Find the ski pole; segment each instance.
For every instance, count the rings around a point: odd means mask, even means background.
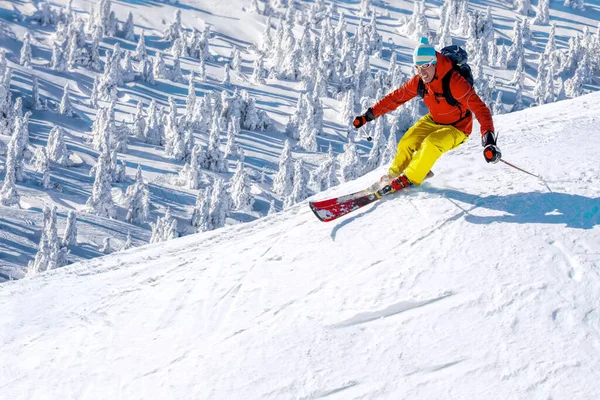
[[[501,158],[499,160],[504,163],[511,167],[512,167],[520,171],[530,175],[539,179],[543,180],[541,177],[525,170],[514,165],[508,162]]]

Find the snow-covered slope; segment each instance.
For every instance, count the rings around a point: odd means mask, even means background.
[[[485,165],[477,136],[439,161],[435,168],[436,176],[419,188],[401,193],[331,224],[319,223],[304,202],[286,211],[250,223],[143,247],[55,270],[32,279],[6,283],[0,289],[0,342],[4,344],[0,364],[0,394],[7,399],[73,398],[248,399],[384,398],[397,399],[591,399],[600,398],[600,240],[600,166],[597,155],[600,94],[594,94],[496,118],[504,159],[543,176],[546,183],[503,165]],[[382,171],[318,195],[338,194],[366,186]]]

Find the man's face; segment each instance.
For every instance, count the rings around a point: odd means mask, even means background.
[[[419,74],[424,83],[430,83],[433,79],[435,75],[435,72],[436,64],[430,63],[426,64],[425,64],[418,66],[416,66],[418,74]]]

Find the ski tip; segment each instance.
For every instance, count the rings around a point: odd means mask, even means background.
[[[326,210],[320,209],[316,207],[315,206],[313,202],[309,202],[309,205],[315,216],[322,222],[328,222],[333,219],[324,219],[324,216],[326,216],[321,214],[325,213],[326,215],[327,211]]]

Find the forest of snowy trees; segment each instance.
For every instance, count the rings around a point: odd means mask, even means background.
[[[379,22],[391,18],[378,1],[363,0],[352,11],[328,1],[250,0],[244,10],[265,23],[262,39],[244,48],[232,44],[227,56],[216,56],[211,46],[217,35],[207,23],[202,30],[183,24],[181,8],[177,8],[158,36],[137,26],[139,15],[128,12],[126,19],[118,20],[112,0],[99,0],[90,10],[74,9],[72,0],[63,9],[45,1],[37,3],[37,11],[21,17],[24,24],[52,30],[46,63],[34,56],[41,43],[28,31],[18,38],[19,50],[11,59],[0,49],[0,135],[10,139],[0,142],[0,154],[4,155],[3,179],[0,190],[0,204],[18,208],[21,197],[19,185],[34,182],[41,190],[60,191],[60,185],[53,181],[54,170],[80,167],[68,140],[72,129],[80,130],[95,161],[87,173],[92,183],[85,203],[76,211],[70,210],[64,237],[58,240],[55,206],[43,209],[43,232],[34,260],[28,264],[30,274],[68,264],[70,249],[77,245],[77,214],[87,213],[151,229],[150,243],[225,226],[235,213],[254,213],[256,217],[292,206],[311,195],[355,178],[391,162],[399,139],[420,116],[419,101],[412,101],[357,132],[348,128],[353,117],[411,78],[411,65],[400,62],[399,49],[383,39]],[[587,27],[569,39],[566,49],[557,45],[556,24],[550,17],[551,1],[539,0],[534,7],[529,0],[504,1],[515,13],[509,40],[498,34],[491,5],[484,10],[472,7],[468,0],[446,0],[440,8],[429,7],[425,1],[415,1],[412,13],[397,20],[400,35],[415,40],[426,36],[439,49],[453,43],[466,47],[479,95],[496,115],[584,95],[600,72],[600,24],[594,33]],[[188,214],[167,209],[156,213],[144,163],[129,158],[132,145],[155,149],[156,156],[178,164],[179,171],[162,182],[194,194],[195,201]],[[276,135],[282,143],[276,164],[271,162],[265,177],[265,164],[257,165],[256,156],[249,157],[240,139],[249,132]],[[267,112],[257,93],[278,81],[298,89],[298,94],[284,120]],[[90,76],[89,91],[61,82],[59,95],[51,96],[40,90],[40,71],[63,77]],[[171,92],[131,102],[125,97],[134,83],[159,90],[167,84],[187,92],[184,102]],[[43,112],[57,114],[43,140],[30,141],[30,125]],[[339,147],[332,145],[325,111],[337,103],[334,122],[343,141]],[[542,51],[534,50],[534,27],[548,27],[549,34]],[[15,82],[13,64],[19,66],[19,80],[26,76],[31,89],[24,90]],[[266,193],[267,206],[259,214],[255,209],[257,193]],[[583,12],[584,1],[565,0],[563,5]],[[91,109],[89,130],[83,131],[84,107]],[[101,253],[112,251],[110,237],[102,241]],[[500,78],[494,71],[510,71],[511,79]],[[321,153],[316,165],[304,156]],[[122,196],[114,196],[114,188],[126,186]],[[374,139],[366,148],[362,138],[368,135]],[[133,246],[130,234],[123,249]],[[431,14],[438,16],[435,30]]]

